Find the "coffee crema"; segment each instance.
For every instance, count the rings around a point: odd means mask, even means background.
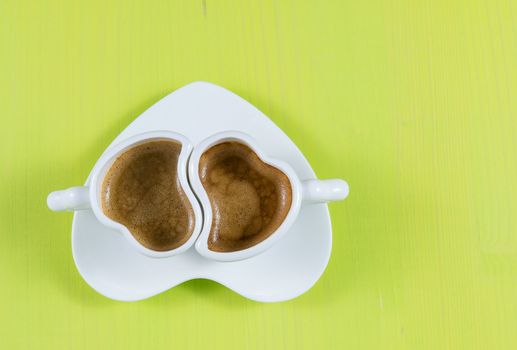
[[[281,170],[263,162],[251,148],[239,142],[232,141],[218,144],[210,148],[202,154],[199,164],[199,176],[209,198],[213,215],[208,241],[208,249],[219,252],[230,252],[242,250],[253,246],[268,238],[282,223],[287,215],[291,206],[292,198],[292,191],[289,179]]]
[[[167,140],[156,140],[147,142],[134,146],[118,156],[105,176],[102,186],[101,195],[102,209],[109,218],[127,227],[136,240],[146,247],[156,251],[165,251],[174,249],[185,243],[193,233],[195,221],[193,208],[180,183],[178,175],[178,161],[182,146],[178,142]]]

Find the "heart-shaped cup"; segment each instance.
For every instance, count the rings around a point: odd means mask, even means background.
[[[152,131],[133,136],[109,148],[96,163],[92,171],[90,185],[75,187],[50,193],[46,200],[50,209],[56,211],[72,211],[84,209],[91,209],[98,220],[104,225],[120,232],[134,248],[143,254],[155,258],[162,258],[178,254],[185,251],[193,245],[200,231],[203,219],[201,209],[188,183],[187,174],[187,162],[193,147],[191,143],[185,136],[169,131]],[[120,194],[120,206],[131,215],[140,215],[134,220],[114,219],[114,215],[107,215],[106,201],[109,195],[116,196],[107,189],[105,179],[109,178],[109,173],[117,167],[117,162],[131,151],[139,147],[144,156],[132,155],[134,163],[120,164],[123,168],[117,178],[122,190]],[[161,142],[175,144],[174,155],[160,155],[158,147],[163,147],[156,144]],[[173,187],[182,192],[182,200],[175,203],[164,203]],[[145,225],[150,225],[154,231],[148,236],[134,234]],[[146,170],[150,166],[161,176],[147,176]],[[129,190],[134,190],[141,193],[132,196]],[[153,248],[163,244],[163,249]],[[164,181],[175,181],[164,185]],[[190,206],[190,210],[181,206]]]
[[[228,131],[216,134],[206,139],[195,147],[189,161],[189,178],[191,186],[201,203],[203,210],[203,225],[195,246],[198,253],[207,258],[222,261],[235,261],[249,258],[265,251],[281,239],[288,231],[295,221],[302,205],[341,200],[347,197],[349,190],[348,185],[345,181],[337,179],[325,180],[301,180],[290,165],[280,160],[268,157],[261,149],[256,140],[249,135],[238,131]]]

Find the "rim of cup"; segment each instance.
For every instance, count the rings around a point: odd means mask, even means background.
[[[132,246],[145,255],[154,258],[160,258],[167,257],[182,253],[190,248],[194,243],[198,237],[203,223],[203,213],[198,201],[188,182],[187,170],[189,157],[193,148],[192,144],[185,136],[174,132],[157,130],[138,134],[124,140],[110,148],[100,157],[93,168],[91,181],[88,189],[91,208],[98,220],[106,226],[118,230],[130,242]],[[195,222],[191,235],[187,241],[179,247],[165,251],[157,251],[146,247],[139,242],[131,233],[127,227],[109,218],[102,209],[100,197],[103,183],[106,174],[116,159],[125,151],[135,146],[155,140],[172,140],[181,143],[181,150],[178,159],[177,172],[181,187],[188,199],[193,209]]]
[[[196,145],[190,157],[188,174],[191,186],[200,202],[203,209],[203,226],[195,244],[195,248],[199,254],[207,258],[219,261],[234,261],[246,259],[259,254],[267,250],[283,237],[295,221],[301,206],[302,188],[301,182],[294,170],[288,163],[268,156],[264,152],[255,139],[248,134],[238,131],[225,131],[212,135]],[[199,175],[199,162],[203,153],[211,147],[227,141],[234,141],[239,142],[249,147],[259,157],[261,161],[278,169],[284,173],[288,178],[291,185],[292,195],[291,205],[287,214],[280,226],[267,238],[253,246],[242,250],[230,252],[219,252],[213,251],[208,248],[209,235],[212,223],[213,217],[211,204],[207,193],[202,184]]]

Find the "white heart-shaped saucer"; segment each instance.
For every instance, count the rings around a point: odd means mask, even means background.
[[[297,219],[286,236],[267,251],[250,259],[234,262],[219,262],[203,258],[192,248],[183,254],[161,259],[154,259],[140,254],[116,231],[100,224],[90,210],[75,212],[72,228],[72,245],[74,259],[80,274],[91,287],[104,296],[120,301],[134,301],[151,297],[190,279],[203,278],[213,280],[252,300],[267,302],[283,301],[297,297],[311,288],[326,268],[330,255],[332,242],[330,217],[326,203],[302,207]],[[156,130],[171,130],[187,136],[195,145],[212,134],[227,130],[237,130],[252,135],[264,151],[271,156],[289,163],[301,180],[314,179],[315,175],[307,161],[291,140],[269,119],[251,104],[224,88],[205,82],[195,82],[177,90],[156,103],[135,120],[114,140],[112,144],[139,133]]]

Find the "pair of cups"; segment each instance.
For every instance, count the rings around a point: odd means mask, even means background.
[[[324,180],[301,180],[288,163],[268,157],[250,135],[235,131],[220,132],[209,137],[194,147],[184,135],[168,131],[152,131],[133,136],[111,147],[96,163],[92,171],[89,186],[80,186],[50,193],[47,199],[47,203],[50,209],[56,211],[71,211],[91,209],[100,223],[121,233],[136,250],[149,257],[162,258],[182,253],[194,245],[198,253],[206,258],[222,261],[236,261],[252,257],[268,249],[284,236],[295,221],[303,205],[341,200],[348,196],[348,186],[346,182],[338,179]],[[194,218],[193,229],[189,237],[183,244],[170,250],[158,251],[145,246],[134,236],[126,226],[109,218],[103,210],[102,201],[102,185],[114,162],[125,152],[132,148],[145,143],[159,140],[172,141],[182,144],[177,163],[177,176],[182,189],[191,204]],[[200,160],[204,153],[212,147],[226,142],[235,142],[249,147],[263,163],[276,168],[286,176],[290,185],[291,203],[278,226],[266,238],[247,248],[235,251],[217,251],[210,248],[209,239],[214,218],[214,214],[209,195],[200,178]]]

